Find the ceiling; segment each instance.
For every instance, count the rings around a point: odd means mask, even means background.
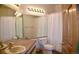
[[[1,4],[0,5],[0,16],[14,16],[15,11],[12,9],[5,6]]]
[[[37,8],[42,8],[42,9],[45,9],[45,10],[47,14],[50,14],[50,13],[55,13],[55,12],[58,12],[61,11],[63,9],[61,8],[61,4],[20,4],[20,6],[19,6],[20,10],[23,10],[24,12],[27,6],[37,7]],[[4,5],[5,7],[4,7],[5,9],[4,10],[6,10],[7,11],[6,9],[8,9],[11,10],[10,13],[11,13],[11,11],[12,11],[12,14],[15,13],[16,10],[18,10],[18,8],[16,8],[15,6],[9,4],[8,5]],[[3,11],[3,9],[0,7],[1,13]],[[1,6],[3,7],[3,5],[0,5]],[[5,12],[6,14],[7,12]],[[10,7],[8,8],[8,7]],[[7,6],[7,7],[6,7]],[[18,7],[18,6],[17,6]],[[13,10],[13,11],[12,11]]]

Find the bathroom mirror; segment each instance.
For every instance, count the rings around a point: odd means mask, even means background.
[[[48,33],[48,23],[47,16],[37,16],[22,14],[24,15],[16,16],[15,13],[16,11],[10,8],[3,5],[0,5],[0,39],[4,41],[11,39],[19,39],[23,38],[30,39],[40,37],[47,37],[48,36],[47,31]]]

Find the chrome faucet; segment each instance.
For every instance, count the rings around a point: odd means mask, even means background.
[[[10,50],[14,45],[14,43],[13,42],[9,42],[8,47]]]

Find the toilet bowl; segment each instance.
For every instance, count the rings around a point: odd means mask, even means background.
[[[49,44],[45,44],[44,46],[44,50],[45,49],[47,50],[42,52],[49,54],[52,54],[52,50],[54,49],[53,45]]]
[[[45,44],[44,47],[45,49],[49,50],[53,50],[53,45],[49,44]]]

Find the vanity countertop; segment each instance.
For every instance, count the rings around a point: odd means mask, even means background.
[[[26,47],[26,49],[25,53],[28,54],[30,53],[35,46],[35,44],[36,40],[30,39],[29,40],[25,39],[20,39],[22,40],[11,40],[8,42],[13,42],[15,46],[16,45],[21,45]]]

